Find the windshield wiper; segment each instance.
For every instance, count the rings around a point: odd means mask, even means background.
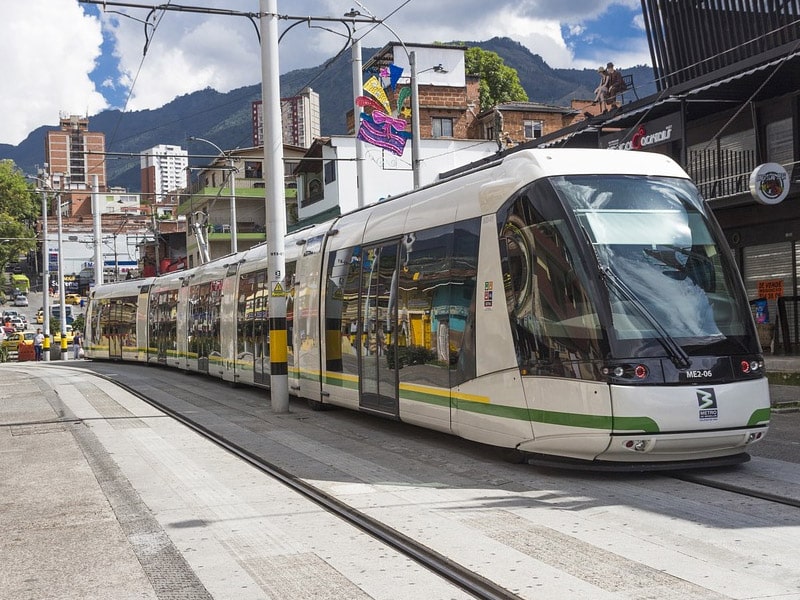
[[[657,339],[667,353],[670,359],[677,368],[687,368],[692,364],[689,356],[668,332],[664,328],[628,286],[607,266],[598,263],[601,275],[608,282],[630,303],[653,328],[658,335]]]

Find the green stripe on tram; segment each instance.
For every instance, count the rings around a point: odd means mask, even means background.
[[[748,426],[762,425],[766,425],[769,423],[771,415],[771,408],[762,408],[753,412],[753,413],[748,421]]]
[[[627,432],[658,433],[660,429],[657,423],[651,418],[644,416],[617,417],[610,415],[594,415],[509,406],[465,399],[454,392],[451,399],[450,390],[423,390],[414,385],[412,390],[402,385],[400,389],[400,398],[407,401],[418,402],[441,407],[451,406],[455,409],[494,417],[581,428]],[[355,376],[329,372],[324,376],[325,384],[355,391],[358,391],[358,381]],[[305,376],[301,369],[301,377]]]
[[[457,404],[458,409],[497,417],[557,425],[593,429],[620,431],[629,431],[651,433],[659,433],[659,428],[656,422],[648,417],[616,417],[609,415],[593,415],[585,414],[522,408],[459,400]]]

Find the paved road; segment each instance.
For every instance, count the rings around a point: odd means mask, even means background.
[[[293,400],[289,414],[273,414],[266,391],[231,386],[205,377],[145,366],[71,361],[46,364],[26,363],[0,365],[0,472],[5,473],[0,510],[0,596],[15,600],[25,598],[311,598],[442,599],[462,596],[410,562],[291,495],[227,453],[84,369],[101,371],[150,395],[158,395],[210,428],[214,428],[352,506],[493,579],[524,598],[584,598],[588,600],[746,598],[799,598],[800,564],[793,560],[800,531],[796,509],[742,497],[658,474],[580,473],[506,464],[492,448],[343,409],[317,413]],[[800,464],[756,456],[749,464],[712,473],[723,481],[800,498]],[[776,423],[784,424],[788,445],[794,413],[776,414]]]

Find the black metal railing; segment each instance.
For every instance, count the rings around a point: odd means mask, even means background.
[[[708,200],[733,196],[747,192],[749,188],[749,178],[751,173],[756,166],[756,155],[755,150],[735,150],[711,148],[703,150],[690,150],[688,154],[686,170],[700,190],[704,198]]]

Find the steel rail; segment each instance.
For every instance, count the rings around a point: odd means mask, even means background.
[[[331,495],[293,475],[284,469],[263,459],[255,453],[229,440],[214,431],[113,377],[94,372],[96,375],[111,382],[183,424],[238,457],[355,527],[393,548],[476,598],[488,600],[523,600],[519,596],[468,568],[343,502]]]

